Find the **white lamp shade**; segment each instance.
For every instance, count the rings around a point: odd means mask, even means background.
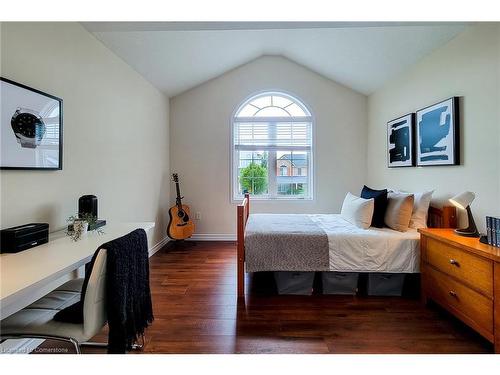
[[[466,191],[455,196],[448,200],[452,203],[452,204],[461,209],[466,209],[472,202],[475,198],[475,194],[472,192]]]

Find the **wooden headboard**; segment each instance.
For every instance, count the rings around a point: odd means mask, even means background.
[[[431,228],[457,228],[457,214],[455,206],[445,206],[441,208],[438,208],[430,206],[428,213],[428,221],[427,225]]]

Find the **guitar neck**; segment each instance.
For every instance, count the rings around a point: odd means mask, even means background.
[[[176,203],[180,210],[181,206],[181,199],[180,186],[178,182],[176,182],[176,195],[177,193]]]

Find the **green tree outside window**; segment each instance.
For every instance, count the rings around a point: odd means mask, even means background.
[[[243,192],[248,192],[256,195],[261,194],[266,192],[268,183],[267,180],[267,168],[262,165],[259,165],[253,162],[241,170],[240,175],[240,179],[241,185]]]

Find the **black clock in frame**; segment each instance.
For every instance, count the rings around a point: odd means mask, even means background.
[[[25,148],[35,148],[39,146],[46,132],[46,127],[40,114],[32,110],[24,108],[18,108],[11,119],[11,126],[19,144]]]

